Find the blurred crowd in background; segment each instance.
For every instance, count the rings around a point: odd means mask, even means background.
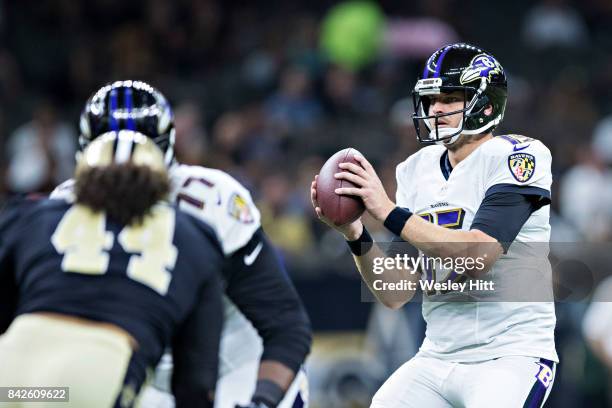
[[[77,144],[79,112],[87,98],[104,83],[119,79],[143,79],[161,90],[171,101],[176,116],[177,156],[181,162],[219,168],[232,174],[251,191],[261,211],[263,225],[285,259],[319,333],[368,330],[369,342],[385,352],[386,360],[376,359],[380,373],[364,372],[354,359],[323,370],[313,382],[319,393],[336,400],[321,406],[358,407],[367,389],[408,357],[422,333],[418,307],[391,316],[361,301],[359,279],[342,238],[316,220],[309,201],[309,184],[326,158],[343,147],[356,147],[374,164],[392,198],[395,190],[395,166],[418,149],[411,117],[413,110],[411,91],[425,58],[440,46],[457,41],[473,42],[494,54],[504,67],[509,79],[509,98],[504,123],[495,133],[520,133],[543,140],[553,154],[553,241],[604,242],[612,239],[612,2],[608,0],[556,0],[492,2],[486,0],[348,1],[239,2],[206,0],[91,0],[84,2],[70,0],[4,1],[0,9],[0,144],[2,151],[0,193],[2,200],[14,193],[47,192],[71,175]],[[608,383],[605,367],[594,359],[580,336],[585,302],[558,305],[558,339],[562,362],[550,406],[606,406]],[[349,341],[338,347],[329,339],[333,353],[348,348]],[[380,239],[390,239],[384,230],[371,226]]]

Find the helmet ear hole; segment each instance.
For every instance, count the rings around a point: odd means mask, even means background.
[[[492,106],[488,96],[486,94],[481,96],[479,100],[477,102],[473,110],[472,109],[472,114],[477,114],[484,113],[484,112],[488,106]]]

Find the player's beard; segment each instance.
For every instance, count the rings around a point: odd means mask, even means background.
[[[449,151],[456,152],[461,148],[466,145],[477,141],[487,136],[487,134],[469,135],[465,135],[463,134],[458,137],[456,141],[450,144],[445,144],[445,146]]]

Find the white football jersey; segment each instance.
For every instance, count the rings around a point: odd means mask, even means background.
[[[260,214],[254,203],[248,190],[232,177],[223,171],[199,166],[192,166],[175,163],[169,169],[171,184],[170,198],[180,209],[205,222],[214,229],[225,255],[229,256],[249,242],[253,235],[260,226]],[[228,297],[224,297],[224,325],[221,340],[219,370],[221,376],[245,363],[259,358],[263,350],[261,339],[252,325],[231,301]],[[73,200],[73,180],[68,180],[56,188],[51,194],[51,198]]]
[[[504,301],[471,301],[469,289],[464,292],[424,292],[422,310],[427,325],[426,336],[419,352],[424,355],[459,362],[476,362],[511,355],[531,356],[558,361],[554,343],[555,313],[552,298],[552,272],[547,258],[550,233],[549,216],[550,206],[546,205],[531,214],[507,252],[501,256],[483,278],[492,282],[496,290],[490,291],[490,300],[500,296]],[[397,186],[397,206],[406,207],[416,215],[444,227],[469,230],[475,215],[487,192],[502,191],[520,186],[526,186],[550,193],[552,181],[550,152],[540,141],[516,135],[495,137],[483,143],[451,171],[448,181],[443,175],[440,163],[446,148],[440,145],[425,146],[396,167]],[[506,288],[517,288],[526,284],[519,276],[530,276],[543,283],[546,293],[535,294],[543,301],[514,301],[513,294],[505,298],[498,292]],[[445,270],[435,273],[425,270],[421,279],[441,282],[456,279],[458,274]],[[537,243],[539,259],[535,262],[533,257],[521,256],[519,243]]]

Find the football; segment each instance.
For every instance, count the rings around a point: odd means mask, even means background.
[[[339,168],[339,163],[351,162],[360,166],[359,162],[354,159],[355,154],[362,155],[357,149],[347,148],[337,152],[326,161],[319,173],[316,187],[317,199],[320,208],[324,216],[331,220],[337,226],[343,225],[354,221],[360,217],[365,210],[364,204],[360,197],[355,196],[339,195],[335,193],[335,189],[342,187],[354,187],[355,185],[349,181],[336,179],[333,175],[344,170]]]

